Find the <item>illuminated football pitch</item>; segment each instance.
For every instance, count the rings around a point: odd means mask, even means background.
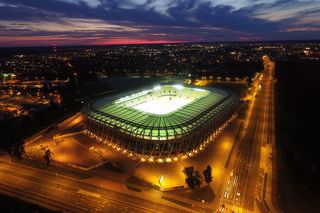
[[[140,111],[147,112],[153,114],[163,115],[174,111],[192,102],[192,99],[174,97],[170,96],[160,96],[155,99],[150,100],[134,106],[132,107]]]
[[[131,105],[130,107],[140,111],[152,114],[161,115],[165,115],[175,111],[208,94],[209,92],[205,90],[199,89],[198,90],[185,88],[178,85],[172,86],[163,86],[159,88],[156,87],[152,92],[152,94],[147,95]]]

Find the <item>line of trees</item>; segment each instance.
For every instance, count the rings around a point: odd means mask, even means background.
[[[52,158],[53,153],[52,152],[51,150],[46,148],[43,146],[42,145],[41,150],[44,151],[44,155],[43,158],[44,156],[44,161],[45,161],[47,166],[50,166]]]
[[[189,188],[193,189],[197,187],[200,187],[203,182],[203,179],[205,182],[205,183],[209,185],[212,181],[213,180],[212,175],[212,169],[210,165],[207,165],[206,169],[203,172],[203,177],[201,175],[199,171],[195,170],[193,166],[189,167],[186,167],[183,171],[186,176],[186,180],[185,178],[186,183],[189,187]],[[204,177],[204,179],[202,178]]]
[[[16,143],[16,144],[12,146],[10,152],[10,156],[19,160],[21,160],[23,156],[23,155],[27,156],[25,149],[25,146],[21,144]]]
[[[17,144],[13,146],[12,145],[10,152],[10,156],[13,158],[20,160],[22,160],[22,158],[23,156],[28,157],[28,156],[25,150],[25,146],[22,144]],[[53,154],[51,150],[46,148],[43,146],[41,146],[41,149],[44,153],[43,157],[45,162],[47,166],[50,166],[51,162],[51,161],[53,158]]]

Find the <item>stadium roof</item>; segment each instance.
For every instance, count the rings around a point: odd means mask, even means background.
[[[114,96],[102,99],[92,104],[88,113],[89,117],[103,124],[116,128],[135,137],[153,140],[163,140],[174,139],[200,127],[207,122],[213,122],[218,119],[219,115],[229,108],[233,106],[238,102],[237,98],[228,92],[220,89],[212,88],[205,88],[206,91],[210,91],[205,95],[171,113],[160,115],[143,112],[133,108],[123,106],[114,102],[122,96]],[[125,95],[137,93],[137,91],[133,91],[126,94],[122,94],[123,98]],[[197,88],[195,87],[191,87],[187,86],[187,88]]]

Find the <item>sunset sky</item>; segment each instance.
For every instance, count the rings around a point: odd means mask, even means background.
[[[0,0],[0,46],[38,46],[51,45],[122,44],[168,43],[185,42],[237,41],[266,40],[293,40],[320,39],[320,0]]]

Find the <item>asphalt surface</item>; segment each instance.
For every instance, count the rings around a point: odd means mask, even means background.
[[[20,166],[16,164],[0,161],[0,192],[6,194],[13,195],[25,200],[58,210],[62,210],[65,212],[184,212],[184,211],[152,201],[124,194],[85,183],[78,180],[55,174],[42,170],[29,167]]]
[[[272,125],[274,125],[273,109],[273,98],[274,94],[273,87],[273,80],[268,77],[267,72],[265,72],[260,82],[261,86],[257,93],[248,126],[244,129],[245,133],[243,138],[240,142],[236,155],[234,163],[230,172],[227,177],[228,179],[225,185],[223,195],[221,202],[229,206],[233,206],[241,208],[247,211],[255,211],[255,202],[260,199],[261,191],[263,184],[263,179],[260,174],[264,174],[263,170],[260,166],[261,148],[266,146],[272,139],[268,137],[274,137],[274,129]]]

